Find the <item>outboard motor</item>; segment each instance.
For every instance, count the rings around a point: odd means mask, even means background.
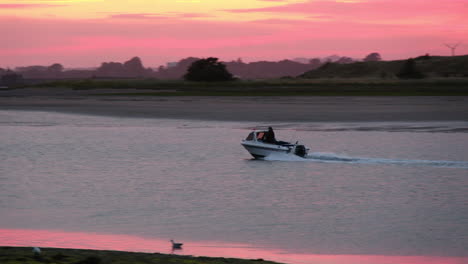
[[[307,154],[307,150],[305,146],[303,145],[296,145],[295,149],[294,154],[301,157],[305,157]]]

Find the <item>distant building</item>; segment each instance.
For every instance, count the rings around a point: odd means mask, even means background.
[[[166,64],[166,68],[173,68],[178,66],[178,62],[169,62]]]

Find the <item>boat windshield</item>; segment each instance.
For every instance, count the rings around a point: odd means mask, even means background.
[[[252,141],[254,138],[254,132],[252,132],[247,136],[246,141]]]
[[[264,132],[258,132],[257,134],[257,138],[256,136],[257,140],[263,140],[263,138],[265,134]]]

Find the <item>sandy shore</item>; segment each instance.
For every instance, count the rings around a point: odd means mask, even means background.
[[[280,96],[270,97],[219,97],[215,96],[199,97],[191,97],[173,96],[175,97],[94,95],[112,93],[112,91],[105,90],[80,91],[49,89],[18,89],[12,90],[0,91],[0,110],[18,110],[47,111],[96,115],[132,117],[187,119],[238,121],[321,122],[350,122],[423,121],[468,121],[468,97],[462,96],[351,96],[340,97],[334,96],[302,97]]]

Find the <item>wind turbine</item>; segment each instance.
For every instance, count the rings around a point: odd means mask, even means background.
[[[455,56],[455,52],[456,48],[461,44],[460,42],[456,44],[447,44],[447,43],[444,45],[451,49],[451,52],[452,56]]]

